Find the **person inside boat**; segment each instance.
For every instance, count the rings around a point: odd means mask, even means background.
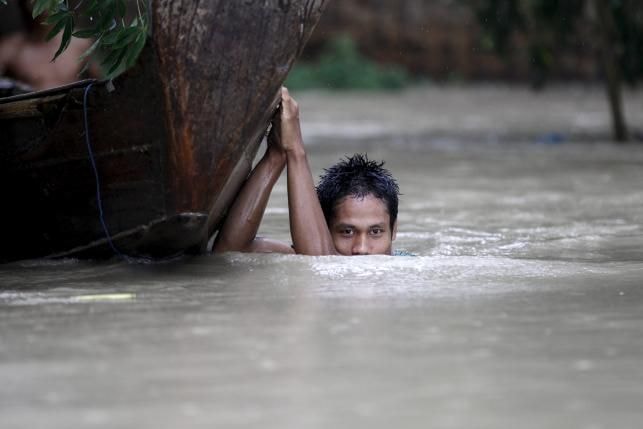
[[[71,83],[78,80],[78,74],[82,67],[82,63],[77,60],[82,53],[91,46],[92,40],[72,38],[67,49],[54,62],[52,59],[60,44],[61,34],[48,41],[44,41],[43,26],[31,19],[30,7],[26,0],[19,1],[10,1],[5,5],[0,4],[0,77],[9,77],[22,83],[35,90],[44,89]]]
[[[228,251],[290,253],[313,255],[348,255],[393,254],[392,244],[396,237],[399,188],[397,182],[383,164],[368,160],[366,155],[357,154],[342,161],[327,169],[316,189],[301,135],[298,106],[286,88],[282,88],[282,103],[269,135],[266,153],[250,175],[233,204],[214,243],[213,252],[220,253]],[[273,187],[286,165],[290,228],[293,246],[286,243],[256,236],[264,212]]]

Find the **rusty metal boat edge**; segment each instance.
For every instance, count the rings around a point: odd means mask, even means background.
[[[159,0],[152,3],[152,35],[136,66],[113,81],[114,89],[105,82],[85,81],[60,88],[0,100],[0,193],[3,203],[0,212],[0,261],[47,257],[106,258],[118,254],[162,258],[186,252],[203,252],[248,173],[276,104],[278,91],[323,11],[325,0],[269,0],[260,2],[216,0]],[[87,113],[90,147],[86,143],[84,120]],[[90,157],[95,158],[96,170],[92,168]]]

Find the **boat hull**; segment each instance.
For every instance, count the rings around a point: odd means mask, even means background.
[[[280,87],[322,12],[324,1],[283,1],[249,2],[160,0],[152,13],[153,34],[136,66],[113,82],[113,88],[105,82],[81,82],[68,87],[0,100],[0,190],[4,201],[0,221],[4,239],[0,245],[0,261],[49,256],[108,257],[117,253],[158,258],[185,252],[203,252],[251,168],[253,160],[275,108]],[[85,113],[88,120],[89,147],[84,124]]]

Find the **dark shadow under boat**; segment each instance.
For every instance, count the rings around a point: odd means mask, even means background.
[[[203,252],[246,176],[277,104],[280,87],[321,15],[325,0],[307,0],[247,2],[174,0],[154,2],[152,35],[136,66],[112,82],[83,81],[63,87],[0,99],[0,192],[2,196],[0,261],[40,257],[111,257],[118,251],[131,256],[166,257],[185,252]],[[90,146],[86,140],[85,115]]]

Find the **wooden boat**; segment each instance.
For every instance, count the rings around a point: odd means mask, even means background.
[[[113,81],[113,89],[105,82],[82,81],[65,87],[0,99],[0,194],[2,198],[0,261],[40,257],[112,257],[115,251],[132,256],[166,257],[183,252],[205,252],[209,237],[215,232],[233,198],[247,176],[261,140],[277,104],[280,87],[320,17],[325,0],[273,0],[251,1],[208,0],[160,0],[152,2],[152,35],[136,66]],[[85,138],[84,123],[84,90],[92,82],[87,99],[88,130],[100,182],[100,200]],[[101,226],[100,206],[108,232]]]

